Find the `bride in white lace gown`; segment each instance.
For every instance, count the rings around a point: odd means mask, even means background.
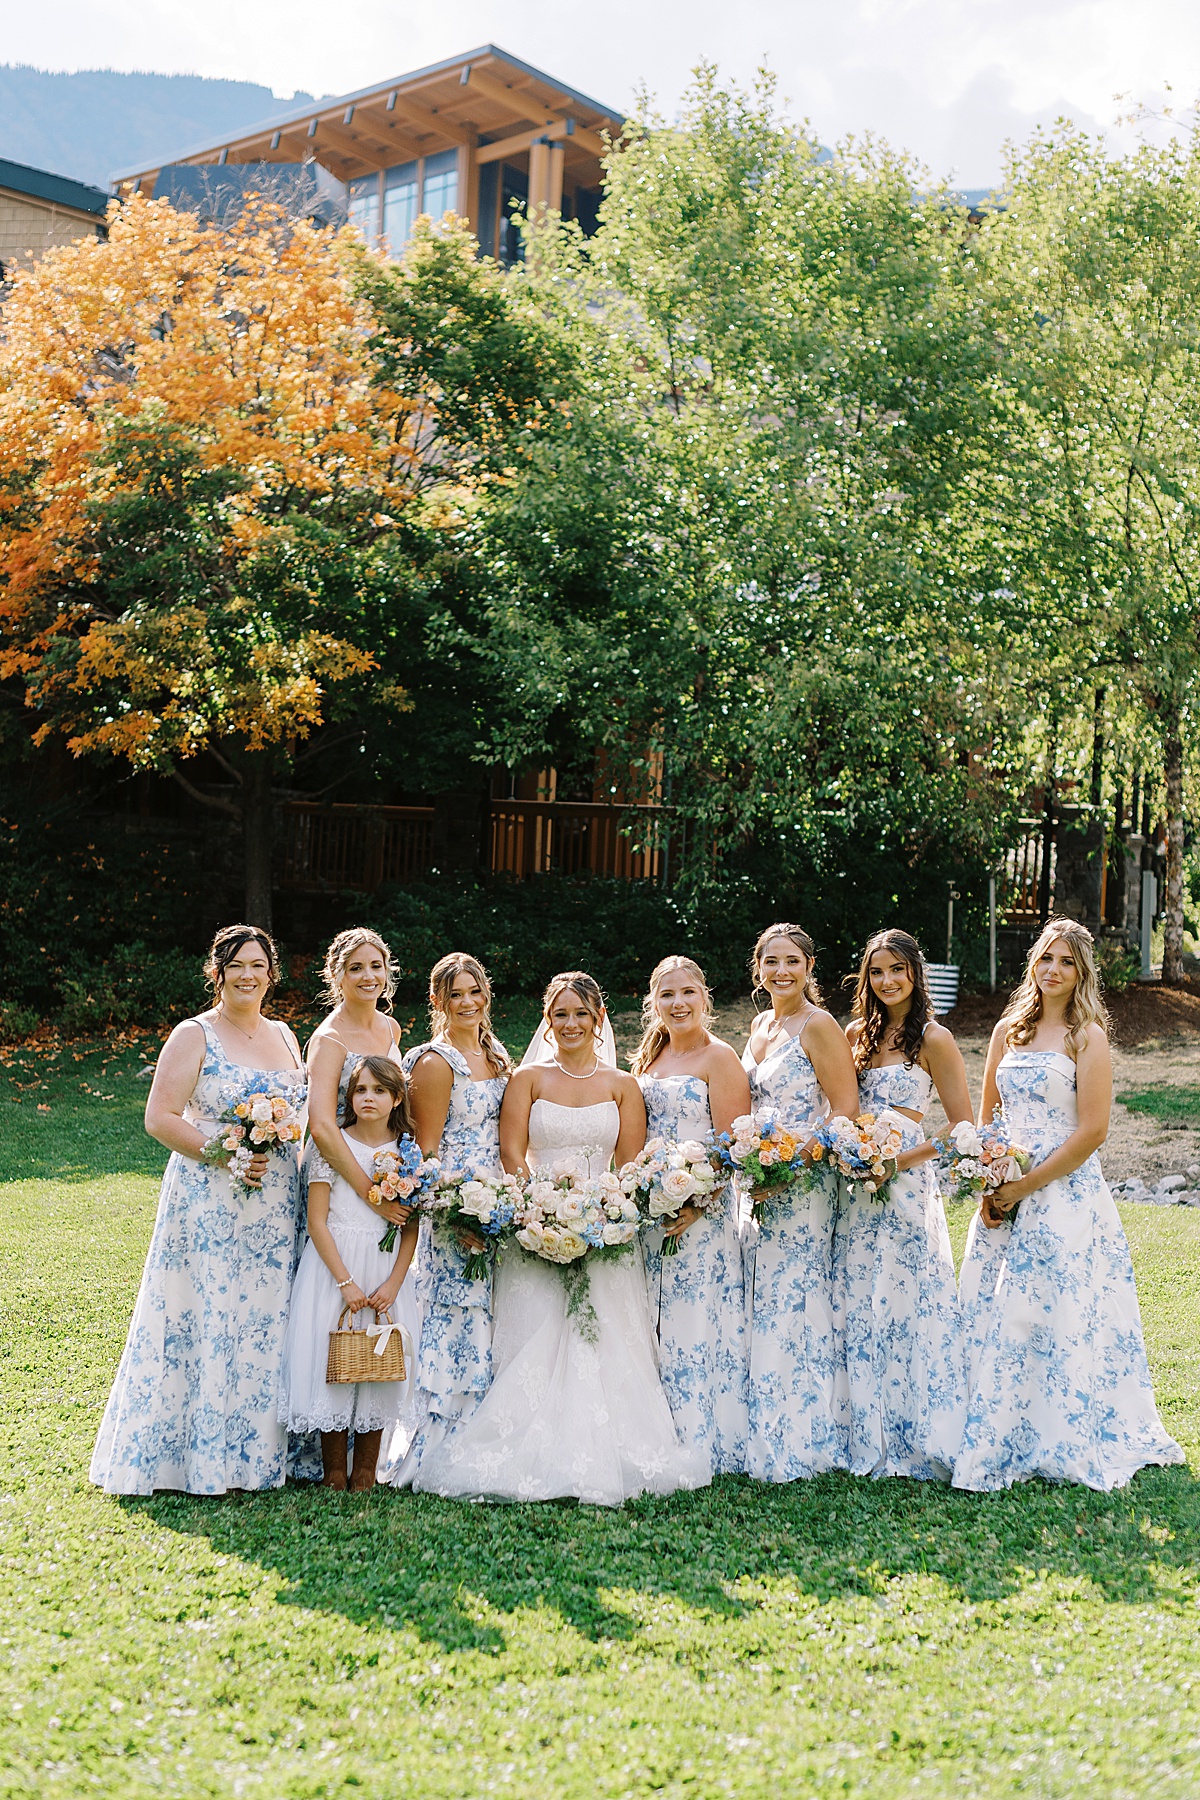
[[[596,1328],[591,1342],[567,1311],[567,1291],[560,1271],[512,1246],[500,1259],[495,1282],[492,1386],[472,1417],[451,1440],[427,1456],[413,1486],[448,1497],[529,1501],[571,1497],[593,1504],[616,1505],[643,1492],[663,1493],[708,1485],[708,1458],[680,1443],[659,1379],[640,1246],[619,1259],[596,1262],[589,1268],[589,1297]],[[593,1175],[637,1152],[645,1139],[645,1113],[634,1079],[601,1062],[595,1052],[603,1016],[602,997],[591,979],[572,971],[568,987],[560,976],[547,992],[546,1015],[554,1040],[554,1061],[518,1070],[509,1083],[501,1115],[501,1150],[509,1168],[544,1168],[568,1157],[585,1161]]]

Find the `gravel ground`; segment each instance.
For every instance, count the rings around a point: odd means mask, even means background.
[[[1161,1122],[1148,1114],[1130,1113],[1118,1102],[1121,1092],[1157,1085],[1200,1086],[1200,1031],[1148,1039],[1136,1045],[1116,1045],[1113,1050],[1115,1091],[1118,1097],[1102,1159],[1107,1178],[1114,1184],[1136,1177],[1150,1187],[1164,1177],[1185,1176],[1189,1190],[1200,1186],[1200,1129]],[[715,1030],[741,1054],[755,1011],[748,999],[718,1010]],[[989,1035],[964,1033],[959,1036],[973,1101],[979,1100]],[[613,1015],[621,1061],[630,1055],[640,1036],[640,1015],[634,1011]],[[932,1132],[944,1125],[944,1115],[935,1098],[927,1121]],[[1147,1017],[1146,1025],[1153,1029],[1154,1017]],[[1167,1022],[1178,1023],[1172,1013]]]

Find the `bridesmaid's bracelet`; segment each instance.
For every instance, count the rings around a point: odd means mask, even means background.
[[[347,1277],[346,1279],[337,1283],[338,1289],[343,1289],[350,1285],[353,1285],[354,1279],[353,1277]]]

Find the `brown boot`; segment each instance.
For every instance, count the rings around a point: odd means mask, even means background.
[[[380,1453],[382,1430],[355,1434],[353,1469],[349,1488],[354,1492],[370,1492],[376,1484],[376,1469]]]
[[[338,1491],[346,1491],[348,1484],[348,1432],[321,1432],[323,1475],[322,1485]]]

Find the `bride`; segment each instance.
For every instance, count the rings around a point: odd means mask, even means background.
[[[640,1245],[620,1258],[589,1265],[589,1295],[596,1322],[593,1342],[567,1312],[567,1289],[557,1268],[526,1254],[513,1244],[498,1263],[494,1301],[493,1386],[462,1430],[426,1458],[415,1486],[444,1496],[533,1501],[572,1496],[589,1503],[615,1505],[644,1491],[662,1494],[709,1484],[708,1459],[679,1442],[658,1376]],[[602,1059],[607,1028],[602,993],[590,976],[573,971],[555,976],[544,996],[544,1019],[523,1065],[509,1081],[500,1115],[500,1146],[505,1169],[522,1175],[568,1158],[586,1162],[592,1175],[631,1159],[645,1144],[646,1116],[638,1083]]]

